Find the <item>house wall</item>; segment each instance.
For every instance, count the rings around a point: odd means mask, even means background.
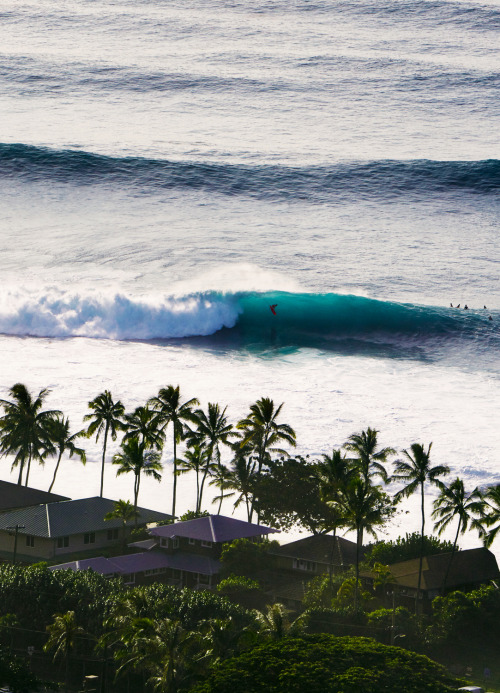
[[[188,538],[183,537],[179,537],[175,539],[161,537],[159,543],[159,547],[167,553],[172,554],[177,552],[181,552],[207,556],[219,560],[223,546],[219,543],[211,543],[211,545],[205,545],[198,539],[190,541]]]
[[[108,539],[108,529],[94,532],[94,541],[86,542],[84,533],[68,535],[68,545],[59,547],[57,539],[29,535],[18,533],[17,546],[17,561],[22,562],[34,562],[46,560],[52,560],[60,556],[64,557],[72,554],[86,552],[90,554],[94,552],[121,546],[122,541],[120,532],[114,534],[112,539]],[[0,556],[9,561],[13,560],[15,534],[0,529]],[[93,539],[89,535],[87,539]]]

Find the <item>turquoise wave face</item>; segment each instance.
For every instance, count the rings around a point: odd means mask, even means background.
[[[337,349],[342,345],[356,342],[388,347],[413,348],[433,342],[443,345],[463,341],[498,347],[500,334],[497,316],[484,309],[421,306],[382,301],[351,295],[323,294],[295,294],[280,292],[241,294],[238,301],[241,311],[236,325],[233,329],[245,343],[274,343]],[[270,309],[273,305],[276,315]]]

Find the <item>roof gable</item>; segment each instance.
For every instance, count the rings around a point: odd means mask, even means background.
[[[355,563],[356,553],[356,543],[348,540],[342,537],[334,537],[330,534],[320,534],[318,535],[313,535],[282,545],[278,548],[272,551],[272,553],[280,556],[304,560],[314,561],[318,563],[340,565],[349,565]]]
[[[150,533],[155,536],[172,538],[177,537],[183,537],[218,543],[228,542],[240,538],[249,538],[277,532],[278,530],[220,515],[212,515],[150,529]]]

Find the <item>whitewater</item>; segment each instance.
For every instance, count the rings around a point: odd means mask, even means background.
[[[34,391],[50,387],[49,405],[69,415],[73,430],[80,428],[90,400],[107,388],[131,411],[168,384],[180,385],[183,396],[224,405],[232,423],[242,418],[255,400],[264,395],[283,405],[283,420],[296,428],[299,453],[319,457],[369,425],[378,429],[381,444],[403,449],[415,442],[433,443],[432,460],[464,478],[467,489],[499,482],[498,433],[500,350],[499,240],[500,132],[500,3],[439,0],[377,2],[336,0],[257,2],[131,0],[57,3],[51,0],[3,1],[0,10],[0,260],[0,398],[18,380]],[[100,446],[89,440],[87,466],[65,460],[53,491],[76,498],[98,494]],[[141,504],[169,511],[172,483],[169,445],[163,481],[143,480]],[[391,538],[419,528],[418,499],[409,499],[386,532]],[[105,496],[131,499],[132,482],[106,468]],[[193,480],[180,478],[179,512],[193,508]],[[54,462],[32,470],[32,484],[45,489],[50,485]],[[0,478],[15,481],[8,459],[1,459]],[[472,532],[460,540],[463,547],[478,545]]]

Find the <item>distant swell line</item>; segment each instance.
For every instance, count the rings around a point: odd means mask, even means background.
[[[360,199],[379,197],[388,199],[406,195],[426,196],[434,194],[459,193],[492,194],[500,191],[500,161],[495,159],[480,161],[434,161],[430,160],[347,162],[326,166],[293,167],[274,165],[256,165],[192,162],[173,162],[166,160],[135,157],[110,157],[83,151],[51,149],[20,144],[0,144],[0,178],[6,178],[42,182],[48,181],[74,185],[118,185],[146,189],[170,189],[203,190],[224,195],[257,197],[267,199],[303,199],[321,201],[355,195]]]

